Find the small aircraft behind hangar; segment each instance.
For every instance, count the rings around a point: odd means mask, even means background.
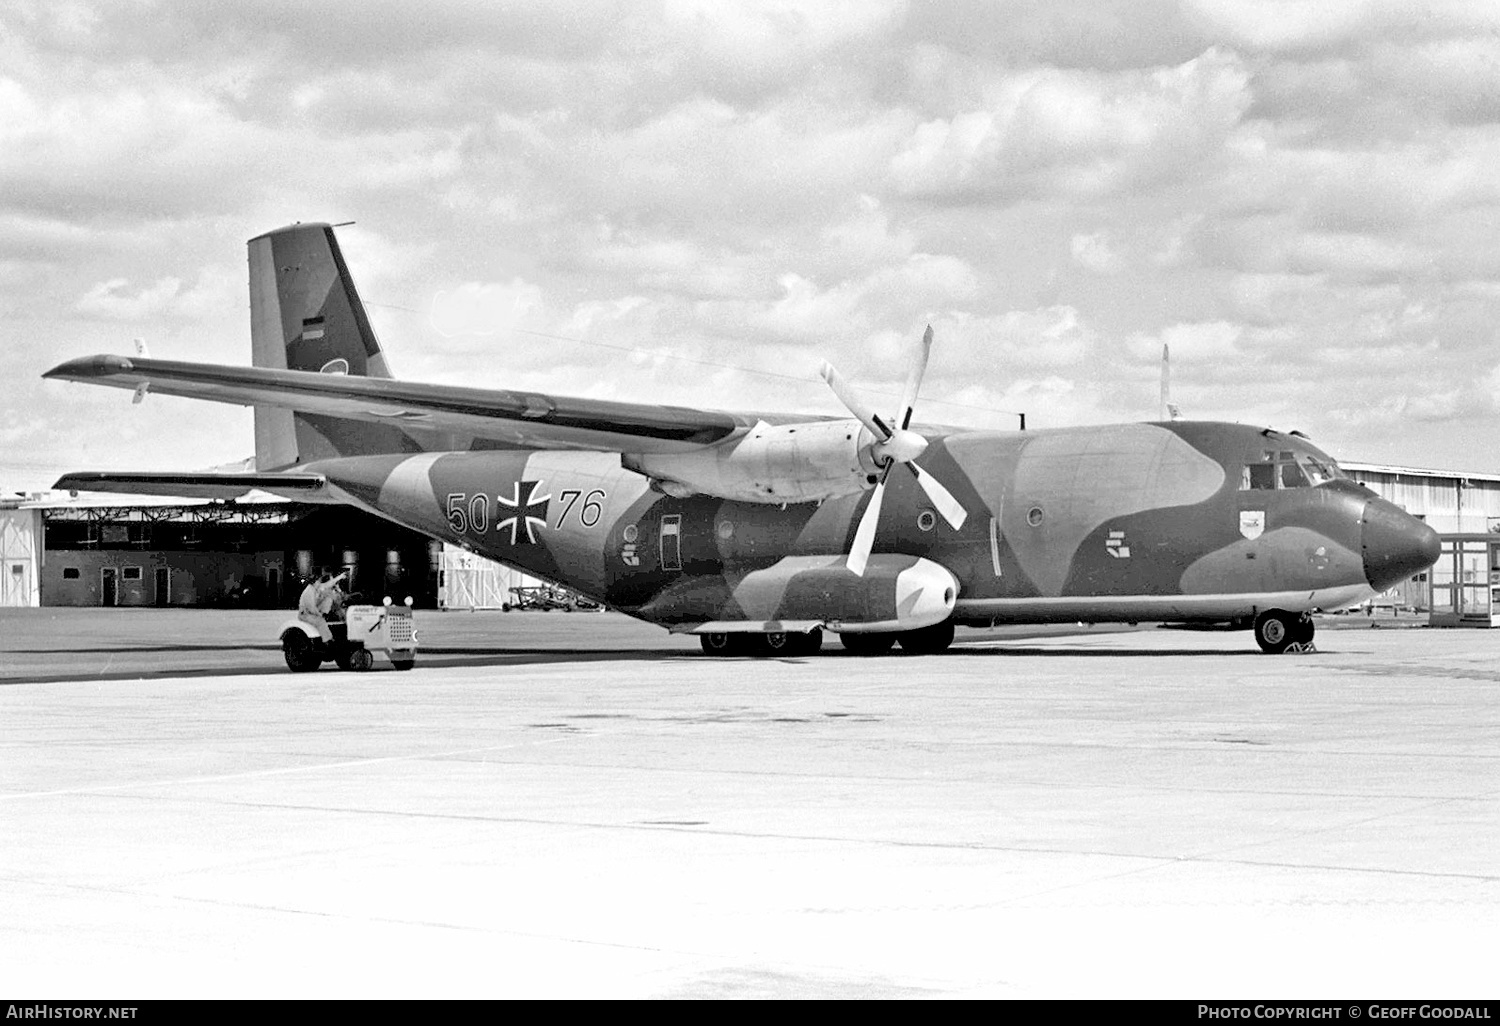
[[[407,382],[392,378],[330,225],[309,223],[276,230],[249,242],[252,368],[104,354],[73,359],[46,372],[48,377],[255,407],[256,471],[241,473],[73,473],[56,482],[66,489],[233,498],[253,488],[304,501],[346,503],[566,587],[645,621],[699,635],[708,653],[808,653],[829,629],[854,653],[940,652],[952,642],[955,625],[1153,621],[1246,626],[1268,653],[1311,643],[1313,611],[1351,606],[1432,565],[1439,552],[1435,531],[1351,480],[1302,435],[1229,423],[1174,421],[1011,432],[930,428],[912,423],[932,333],[914,345],[902,398],[892,411],[875,407],[825,363],[823,376],[850,414],[840,417],[717,411]]]

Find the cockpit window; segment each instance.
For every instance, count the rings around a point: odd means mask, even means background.
[[[1259,460],[1247,461],[1242,473],[1241,490],[1266,490],[1303,488],[1316,486],[1343,476],[1336,466],[1309,454],[1285,450],[1265,450],[1260,455]]]
[[[1280,488],[1292,488],[1309,487],[1309,482],[1302,469],[1295,460],[1278,463],[1280,474]]]
[[[1241,490],[1271,490],[1276,488],[1276,468],[1274,464],[1248,464],[1244,469],[1242,479]]]
[[[1334,466],[1327,464],[1315,457],[1307,454],[1303,454],[1299,457],[1299,461],[1310,483],[1315,486],[1334,480],[1343,475]]]

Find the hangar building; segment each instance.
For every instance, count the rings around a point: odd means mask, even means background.
[[[3,605],[88,606],[225,606],[288,608],[294,605],[304,580],[326,567],[351,570],[351,591],[370,596],[412,596],[418,606],[436,604],[440,545],[419,534],[347,507],[299,504],[253,495],[231,502],[98,495],[79,498],[59,491],[0,499],[0,557],[4,562]]]

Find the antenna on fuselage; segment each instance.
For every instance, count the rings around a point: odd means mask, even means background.
[[[1161,412],[1161,419],[1174,421],[1182,419],[1180,409],[1170,401],[1170,368],[1169,345],[1164,342],[1162,356],[1160,394]]]

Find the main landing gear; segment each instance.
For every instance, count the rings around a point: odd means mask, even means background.
[[[840,635],[841,642],[846,651],[855,656],[873,656],[887,654],[897,643],[904,653],[915,655],[937,654],[947,650],[954,638],[954,626],[951,620],[906,632],[878,633],[844,633]]]
[[[733,633],[711,633],[700,635],[700,643],[705,654],[715,656],[785,657],[814,655],[822,646],[823,632],[816,628],[809,632]]]
[[[1309,613],[1298,613],[1272,609],[1263,611],[1254,619],[1253,630],[1256,642],[1263,651],[1270,654],[1281,654],[1285,652],[1310,652],[1316,627]]]
[[[705,654],[715,656],[787,657],[814,655],[822,648],[823,632],[818,628],[806,633],[712,633],[700,635],[700,643]],[[869,633],[841,633],[839,637],[845,651],[855,656],[875,656],[889,653],[897,643],[904,653],[916,655],[941,653],[950,646],[954,638],[954,626],[951,620],[927,627],[903,632]]]

